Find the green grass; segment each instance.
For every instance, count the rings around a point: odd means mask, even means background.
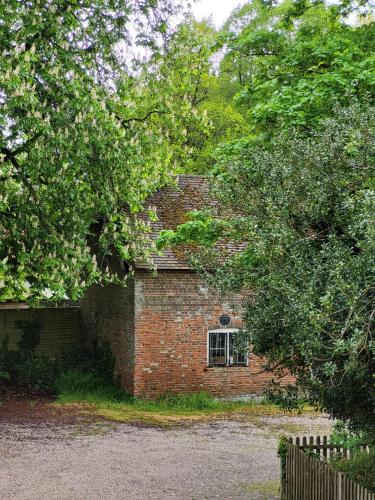
[[[57,404],[71,405],[79,411],[97,415],[112,420],[124,422],[140,422],[155,425],[167,426],[186,421],[205,420],[227,415],[241,415],[255,422],[257,417],[265,415],[282,415],[289,414],[272,403],[254,401],[228,401],[215,399],[204,392],[189,394],[166,394],[154,400],[146,400],[132,397],[126,394],[120,389],[109,384],[97,375],[90,373],[82,373],[73,369],[59,376],[54,387],[58,395]]]
[[[59,375],[54,385],[54,388],[58,395],[59,401],[63,403],[71,403],[81,401],[96,403],[102,401],[121,401],[127,397],[122,390],[115,386],[107,382],[102,378],[95,374],[90,372],[86,373],[76,370],[70,370]]]
[[[265,500],[269,500],[271,498],[279,498],[280,492],[280,482],[277,480],[268,480],[270,481],[255,482],[247,485],[243,485],[244,490],[249,493],[253,493],[258,495],[256,496]]]
[[[168,411],[187,413],[185,412],[205,410],[203,411],[226,409],[238,406],[238,403],[225,403],[214,399],[205,393],[201,392],[192,394],[166,394],[155,400],[144,400],[131,397],[118,388],[105,382],[102,378],[92,373],[82,373],[76,370],[71,370],[59,376],[55,384],[55,389],[58,394],[58,401],[62,403],[70,403],[83,402],[100,404],[107,403],[111,404],[116,403],[128,404],[140,410],[149,411]]]

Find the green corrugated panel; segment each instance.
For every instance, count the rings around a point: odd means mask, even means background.
[[[40,318],[42,326],[40,343],[36,350],[36,354],[46,356],[54,356],[66,349],[79,345],[80,313],[79,308],[45,308],[41,309],[15,310],[0,310],[0,339],[4,338],[7,334],[9,337],[9,348],[13,350],[17,350],[17,344],[22,333],[16,325],[16,321],[23,320],[30,320],[34,314]]]

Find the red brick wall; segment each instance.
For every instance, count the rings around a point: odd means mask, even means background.
[[[214,294],[197,274],[184,271],[160,271],[156,278],[145,272],[138,271],[135,278],[135,311],[134,326],[135,340],[134,395],[152,397],[168,392],[185,392],[206,391],[214,395],[226,396],[240,394],[260,394],[273,375],[268,374],[260,374],[262,361],[251,354],[248,367],[233,367],[215,368],[207,367],[207,331],[220,328],[219,317],[224,313],[228,313],[232,319],[229,329],[241,326],[240,309],[234,310],[230,304]]]

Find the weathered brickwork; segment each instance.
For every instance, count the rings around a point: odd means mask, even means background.
[[[81,307],[82,329],[84,338],[88,341],[95,336],[99,342],[109,341],[111,346],[112,351],[116,358],[115,373],[115,377],[119,379],[124,389],[129,393],[133,393],[134,379],[133,380],[134,366],[134,282],[130,280],[126,289],[117,285],[109,285],[105,287],[95,286],[89,289],[81,303]]]
[[[81,314],[83,330],[86,341],[95,336],[99,341],[109,340],[116,359],[115,374],[126,391],[137,396],[152,398],[167,392],[190,392],[205,391],[218,396],[227,396],[245,394],[260,394],[273,376],[262,371],[262,360],[249,353],[249,367],[207,367],[207,353],[208,331],[222,328],[218,320],[223,313],[229,314],[232,320],[227,328],[238,328],[242,326],[239,304],[233,304],[234,300],[224,300],[215,294],[198,275],[188,271],[159,271],[158,276],[154,277],[148,271],[137,271],[135,277],[125,289],[115,285],[103,287],[96,286],[89,290],[81,304]],[[283,382],[292,382],[291,377],[284,377]]]
[[[138,271],[135,280],[135,319],[134,323],[135,345],[134,376],[134,395],[152,397],[168,392],[185,392],[206,391],[214,395],[225,396],[243,394],[260,394],[273,375],[262,373],[262,360],[250,354],[248,367],[207,367],[207,334],[209,330],[221,328],[218,317],[227,312],[232,318],[229,328],[241,327],[240,311],[234,310],[229,304],[213,293],[196,274],[186,271],[159,271],[157,279],[146,272]]]

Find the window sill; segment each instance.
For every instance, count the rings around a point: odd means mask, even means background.
[[[211,365],[204,367],[207,369],[212,369],[217,368],[221,369],[228,368],[246,368],[250,366],[246,364],[242,364],[240,365]]]

